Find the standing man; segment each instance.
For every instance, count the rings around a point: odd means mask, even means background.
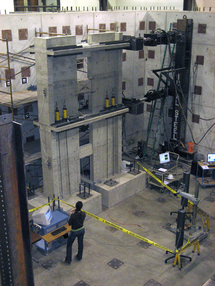
[[[86,216],[85,212],[81,210],[83,206],[83,203],[79,200],[76,204],[76,209],[72,211],[70,211],[70,216],[68,222],[72,227],[67,243],[67,250],[66,257],[64,263],[69,264],[71,264],[72,258],[72,245],[76,237],[78,238],[78,252],[76,256],[76,260],[79,261],[82,259],[83,249],[83,240],[85,232],[84,225],[84,220]]]

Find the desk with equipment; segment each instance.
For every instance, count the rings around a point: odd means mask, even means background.
[[[199,161],[197,165],[197,169],[196,176],[197,180],[200,184],[202,187],[215,186],[215,161],[214,164],[211,164],[207,162],[201,162]],[[199,167],[202,171],[202,176],[200,177],[198,176],[199,172]],[[207,174],[207,178],[206,176],[205,174]],[[208,175],[209,173],[209,177]]]
[[[38,241],[36,243],[37,248],[46,254],[51,251],[55,249],[68,241],[64,237],[67,233],[71,231],[71,226],[68,225],[68,221],[69,215],[68,213],[60,209],[57,209],[51,212],[50,206],[46,206],[41,209],[37,211],[34,212],[32,216],[34,224],[36,224],[37,225],[38,233],[41,237],[42,238]]]
[[[49,233],[43,236],[42,239],[46,241],[48,243],[50,243],[59,238],[65,235],[69,232],[71,231],[71,225],[70,227],[68,223],[66,224],[65,225],[61,227],[56,229],[56,230]]]
[[[177,156],[177,157],[176,161],[171,161],[170,156],[170,152],[164,152],[166,153],[159,154],[159,157],[160,163],[149,170],[154,175],[161,181],[166,185],[174,181],[175,180],[173,175],[172,172],[177,171],[178,161],[179,154],[172,153]],[[164,186],[162,185],[156,180],[152,177],[150,176],[148,180],[149,185],[150,183],[151,188],[153,188],[153,186],[159,187],[161,192],[163,192]]]

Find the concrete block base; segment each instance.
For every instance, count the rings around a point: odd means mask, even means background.
[[[79,199],[81,198],[77,196],[78,192],[66,197],[62,198],[60,198],[61,200],[67,203],[67,204],[60,202],[60,206],[64,211],[69,212],[73,209],[69,205],[75,206],[75,205],[77,201],[82,201],[83,203],[83,210],[85,210],[93,214],[97,215],[102,212],[102,195],[99,193],[95,191],[91,190],[91,192],[92,196],[88,198],[84,199]],[[35,198],[28,200],[29,210],[33,208],[38,207],[47,203],[48,201],[46,197],[44,197],[41,193],[41,195]],[[29,218],[31,221],[32,217],[32,213],[34,212],[30,212],[29,214]],[[58,202],[56,199],[55,203],[56,209],[58,206]],[[87,220],[90,217],[86,217]],[[49,205],[52,206],[52,205],[53,204]]]
[[[109,208],[136,194],[140,192],[145,188],[146,184],[146,173],[142,171],[138,174],[122,173],[105,180],[104,179],[102,183],[95,184],[95,190],[102,194],[102,205],[108,208]],[[112,183],[113,185],[114,186],[110,186]],[[110,182],[108,186],[107,184]],[[116,185],[113,184],[117,183]]]

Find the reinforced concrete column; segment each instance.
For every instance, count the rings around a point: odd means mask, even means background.
[[[107,139],[108,143],[107,148],[107,163],[108,177],[119,173],[121,172],[122,150],[122,116],[118,116],[107,120]]]
[[[114,174],[116,174],[121,173],[122,161],[122,116],[118,116],[114,118],[114,143],[113,141],[114,147],[113,151],[114,153]]]

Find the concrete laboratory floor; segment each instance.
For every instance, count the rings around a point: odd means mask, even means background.
[[[214,211],[215,199],[215,187],[205,188],[200,187],[199,194],[201,200],[199,207],[205,211],[210,215],[210,231],[207,238],[200,242],[200,256],[192,252],[193,247],[188,248],[183,254],[188,255],[192,257],[192,263],[182,259],[183,268],[179,270],[177,265],[173,268],[173,260],[169,260],[167,264],[163,261],[171,255],[161,249],[143,242],[127,234],[113,228],[92,218],[86,220],[85,225],[84,253],[82,261],[78,262],[74,259],[70,265],[64,265],[62,262],[65,257],[66,245],[63,245],[59,248],[45,256],[33,246],[32,252],[33,256],[39,262],[33,262],[35,286],[60,286],[86,285],[95,286],[150,286],[154,285],[161,286],[199,286],[207,283],[207,285],[215,285],[215,215]],[[174,223],[176,219],[176,214],[170,215],[170,211],[177,211],[180,207],[180,203],[181,199],[176,197],[167,190],[162,193],[155,189],[146,188],[140,193],[107,210],[104,210],[99,216],[120,226],[169,248],[175,250],[175,234],[168,230],[167,226]],[[194,193],[195,187],[195,177],[191,175],[190,182],[190,193]],[[77,252],[77,240],[73,245],[73,258]],[[199,214],[197,225],[202,225]],[[112,267],[108,264],[113,260]]]

